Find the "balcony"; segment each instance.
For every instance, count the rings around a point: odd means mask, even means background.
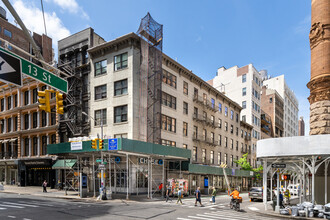
[[[199,96],[196,94],[195,93],[193,100],[195,102],[201,105],[202,105],[207,108],[213,111],[213,112],[217,112],[217,108],[216,110],[215,104],[212,104],[211,101],[205,99],[201,96]]]
[[[216,140],[210,138],[206,138],[205,142],[209,145],[213,146],[217,146],[218,145],[218,141],[214,141]]]
[[[218,123],[217,123],[213,121],[209,118],[202,116],[204,115],[199,115],[195,114],[193,116],[193,120],[196,120],[194,121],[200,122],[207,126],[209,126],[213,128],[217,128],[218,127]]]
[[[251,141],[251,136],[245,135],[244,138],[245,141]]]

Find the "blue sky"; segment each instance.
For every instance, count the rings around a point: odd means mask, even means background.
[[[278,0],[274,1],[258,0],[169,0],[165,1],[153,0],[129,0],[123,1],[101,0],[43,0],[46,17],[47,34],[55,40],[54,46],[57,50],[56,41],[64,37],[77,32],[87,27],[91,27],[107,41],[128,33],[137,31],[141,19],[149,12],[156,21],[162,24],[164,33],[163,52],[177,60],[183,65],[205,80],[213,78],[218,68],[222,66],[228,68],[236,65],[241,66],[251,63],[259,70],[267,69],[269,74],[273,76],[284,74],[288,85],[295,93],[299,101],[299,116],[304,116],[308,135],[309,127],[309,104],[307,99],[309,92],[306,86],[310,78],[310,52],[308,35],[310,27],[311,9],[311,0]],[[40,0],[12,0],[13,5],[19,13],[29,29],[40,33],[44,33]],[[9,20],[13,19],[9,15]]]

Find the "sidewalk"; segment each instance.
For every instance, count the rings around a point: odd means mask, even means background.
[[[271,216],[284,219],[304,219],[304,220],[308,219],[313,220],[317,219],[321,219],[322,218],[312,217],[314,218],[304,217],[294,217],[290,215],[282,215],[274,211],[273,210],[272,204],[269,200],[269,202],[267,202],[267,210],[265,210],[265,206],[264,206],[263,202],[251,202],[250,205],[247,206],[249,210],[262,215],[267,216]]]

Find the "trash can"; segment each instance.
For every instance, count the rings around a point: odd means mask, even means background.
[[[292,206],[291,211],[292,209],[292,216],[296,217],[296,215],[297,217],[299,213],[298,212],[298,207],[296,206]]]

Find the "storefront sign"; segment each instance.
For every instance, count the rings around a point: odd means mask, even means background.
[[[163,160],[161,159],[150,159],[150,163],[152,164],[159,165],[163,165]],[[138,158],[138,162],[141,164],[147,164],[148,162],[148,158]]]
[[[116,139],[109,139],[108,142],[108,150],[118,150],[118,139],[114,138]]]
[[[82,142],[72,142],[70,143],[71,145],[71,150],[82,150]]]

